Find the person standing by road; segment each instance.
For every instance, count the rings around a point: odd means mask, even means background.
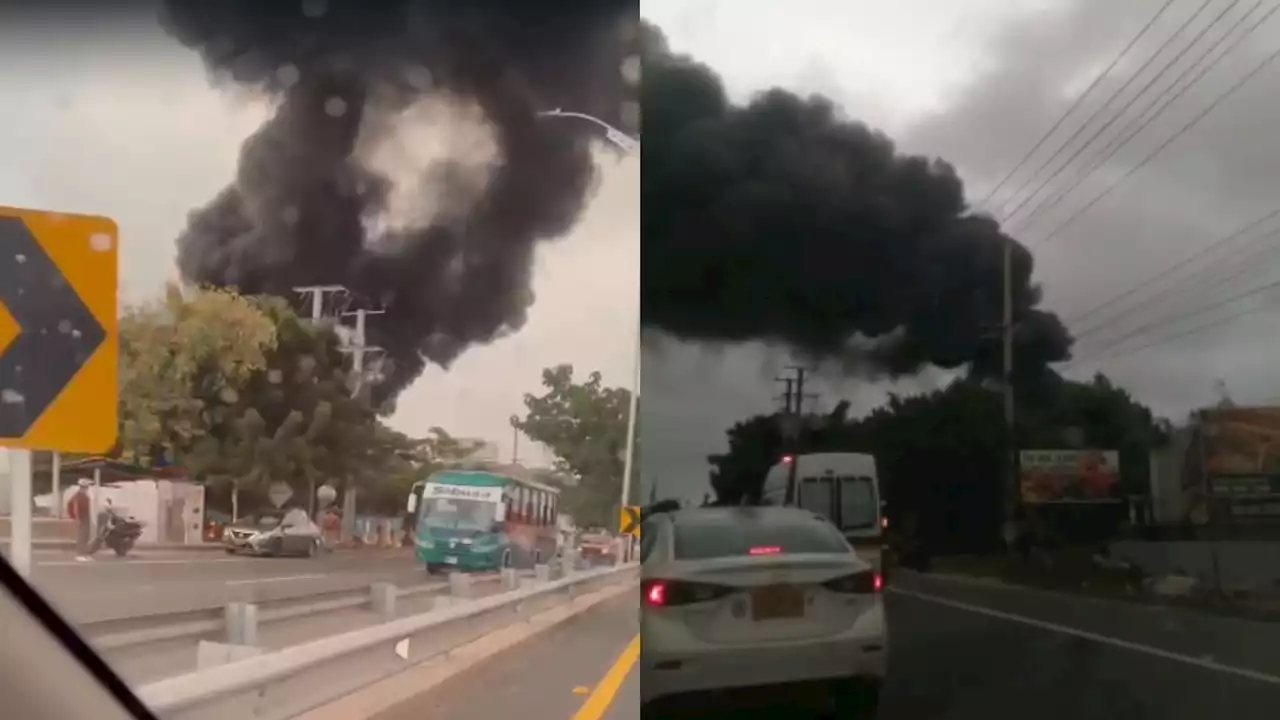
[[[68,503],[68,514],[76,524],[76,547],[77,555],[76,560],[80,562],[88,562],[92,560],[90,547],[92,540],[92,530],[91,503],[88,489],[91,483],[86,479],[81,479],[75,492]]]

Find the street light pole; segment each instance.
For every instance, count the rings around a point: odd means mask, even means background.
[[[634,352],[633,385],[629,401],[626,447],[625,452],[620,507],[625,508],[628,504],[630,496],[632,471],[634,466],[635,443],[637,432],[638,399],[640,391],[642,346],[641,331],[637,316],[637,322]],[[601,119],[584,113],[570,112],[558,108],[553,110],[537,112],[537,117],[576,119],[589,122],[603,129],[607,140],[629,155],[639,154],[640,142]]]
[[[627,441],[626,454],[622,461],[622,496],[620,500],[620,507],[627,507],[627,501],[631,499],[631,471],[635,464],[636,438],[636,416],[640,401],[640,359],[641,351],[639,314],[637,314],[634,377],[631,381],[631,398],[627,408]],[[537,114],[539,118],[567,118],[583,120],[603,129],[605,139],[628,155],[635,155],[640,153],[640,142],[601,119],[585,113],[575,113],[557,108],[553,110],[544,110]],[[626,543],[623,549],[623,558],[630,560],[631,543]]]

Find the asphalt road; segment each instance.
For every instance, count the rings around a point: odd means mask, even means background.
[[[341,551],[312,558],[279,558],[231,557],[219,552],[197,551],[139,552],[124,558],[102,553],[91,563],[78,563],[70,554],[54,551],[35,554],[31,582],[74,624],[163,612],[177,612],[208,604],[269,599],[296,592],[315,592],[360,586],[377,581],[388,581],[403,585],[426,582],[425,572],[415,563],[408,551]]]
[[[485,661],[471,671],[451,679],[429,693],[369,720],[420,720],[424,718],[447,718],[451,720],[492,720],[496,718],[519,718],[523,720],[639,720],[639,683],[637,667],[624,659],[636,655],[627,649],[638,636],[638,594],[626,594],[600,604],[507,651]]]
[[[881,706],[882,720],[988,720],[992,717],[1030,716],[1050,720],[1246,720],[1276,718],[1280,697],[1280,626],[1207,616],[1182,611],[1084,599],[902,573],[894,580],[898,592],[887,593],[891,640],[889,675]]]
[[[1280,708],[1280,625],[1241,621],[1170,609],[1084,599],[955,580],[901,573],[886,596],[891,635],[890,665],[879,714],[880,720],[989,720],[993,717],[1033,717],[1050,720],[1271,720]],[[610,602],[493,659],[414,702],[376,720],[445,717],[461,720],[516,716],[528,720],[594,719],[599,715],[575,715],[636,632],[635,600],[629,597]],[[619,720],[638,716],[637,672],[632,667],[602,717]],[[715,716],[713,707],[702,716]]]

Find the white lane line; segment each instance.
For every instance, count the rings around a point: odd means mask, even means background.
[[[1194,657],[1083,630],[988,608],[913,591],[890,587],[885,590],[889,592],[1002,620],[1021,624],[1052,632],[1072,636],[1209,670],[1275,685],[1280,685],[1280,677],[1244,668],[1222,664],[1208,657]]]
[[[328,576],[321,574],[307,574],[303,575],[299,575],[259,578],[252,578],[226,581],[225,585],[241,585],[272,582],[282,582],[324,578]]]

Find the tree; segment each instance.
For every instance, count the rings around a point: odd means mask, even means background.
[[[943,390],[907,397],[892,395],[887,403],[863,418],[848,419],[848,403],[840,403],[831,414],[816,416],[803,426],[796,444],[801,452],[867,452],[876,455],[892,527],[908,519],[933,541],[956,548],[976,550],[999,545],[1003,490],[1004,419],[1000,395],[976,380],[960,380]],[[1068,448],[1072,429],[1078,430],[1083,446],[1120,450],[1122,490],[1135,491],[1145,487],[1150,452],[1167,438],[1167,425],[1100,374],[1088,383],[1061,380],[1044,386],[1046,394],[1018,408],[1018,446],[1025,448]],[[743,420],[728,429],[728,452],[710,457],[712,486],[718,502],[732,504],[759,493],[766,473],[784,454],[777,415],[762,415]]]
[[[604,386],[600,372],[592,372],[583,383],[574,383],[574,369],[569,363],[543,370],[542,381],[545,392],[541,395],[525,394],[526,413],[523,418],[513,418],[513,425],[530,438],[547,446],[556,457],[555,470],[576,477],[576,484],[563,483],[561,506],[571,514],[579,525],[600,524],[610,526],[616,521],[624,465],[630,392],[624,388]],[[637,491],[636,472],[633,466],[632,489]]]
[[[232,291],[200,288],[184,290],[170,283],[161,299],[126,308],[120,322],[120,454],[146,467],[161,458],[171,463],[214,426],[227,421],[230,410],[241,398],[242,391],[254,373],[266,367],[268,355],[277,343],[275,324],[262,314],[254,301]]]

